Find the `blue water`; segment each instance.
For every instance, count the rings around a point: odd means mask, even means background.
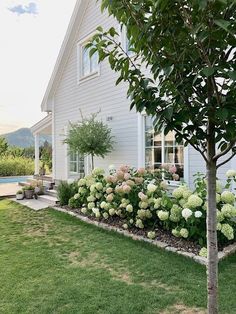
[[[23,182],[27,181],[27,179],[33,178],[29,176],[28,177],[24,177],[24,176],[22,177],[9,177],[1,178],[0,176],[0,184],[11,183],[16,183]]]

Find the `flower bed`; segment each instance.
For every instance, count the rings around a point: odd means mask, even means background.
[[[127,166],[122,166],[119,170],[111,169],[109,176],[105,176],[103,169],[95,169],[92,174],[82,179],[78,182],[78,192],[69,202],[69,207],[75,209],[79,209],[79,212],[93,219],[102,220],[110,224],[114,224],[125,229],[137,234],[145,235],[150,239],[161,239],[165,238],[165,242],[171,242],[178,246],[194,252],[202,247],[199,254],[205,256],[206,234],[206,181],[203,175],[197,174],[195,181],[195,188],[192,192],[186,185],[182,185],[174,190],[172,194],[169,193],[166,181],[162,181],[164,177],[173,175],[165,170],[147,171],[143,169],[136,170]],[[234,241],[236,225],[234,218],[236,217],[236,208],[234,207],[235,195],[230,190],[232,181],[235,180],[236,172],[229,170],[227,183],[223,190],[221,183],[217,182],[217,213],[218,225],[217,223],[219,247],[222,247]]]

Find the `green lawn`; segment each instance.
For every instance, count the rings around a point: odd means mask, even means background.
[[[0,202],[0,267],[1,271],[0,288],[0,313],[8,314],[21,313],[86,313],[90,314],[103,313],[133,314],[138,313],[152,314],[163,313],[203,313],[206,306],[205,268],[186,258],[169,253],[147,244],[134,241],[114,233],[107,232],[86,224],[68,215],[51,210],[36,212],[30,210],[15,203],[4,200]],[[236,254],[220,264],[220,313],[236,313]]]

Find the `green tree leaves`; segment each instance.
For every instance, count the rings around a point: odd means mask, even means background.
[[[101,121],[96,120],[98,114],[93,114],[88,118],[82,118],[82,121],[79,123],[74,123],[70,124],[70,129],[68,134],[63,143],[67,143],[72,151],[78,152],[82,155],[88,155],[101,157],[103,158],[109,153],[113,150],[114,138],[111,134],[111,129],[105,124]]]

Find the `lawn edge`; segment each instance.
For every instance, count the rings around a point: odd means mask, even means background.
[[[73,212],[60,207],[51,206],[48,208],[51,208],[59,212],[62,212],[74,217],[88,224],[93,225],[105,230],[109,231],[113,231],[131,239],[138,241],[145,242],[153,245],[161,249],[178,254],[193,260],[199,264],[206,266],[207,264],[207,258],[196,255],[194,253],[184,252],[186,251],[181,251],[174,247],[170,246],[166,243],[161,241],[156,240],[152,240],[139,235],[135,235],[126,230],[109,225],[102,222],[92,220],[85,216]],[[235,252],[236,250],[236,242],[235,244]],[[222,257],[220,258],[219,256],[219,260],[223,258]]]

